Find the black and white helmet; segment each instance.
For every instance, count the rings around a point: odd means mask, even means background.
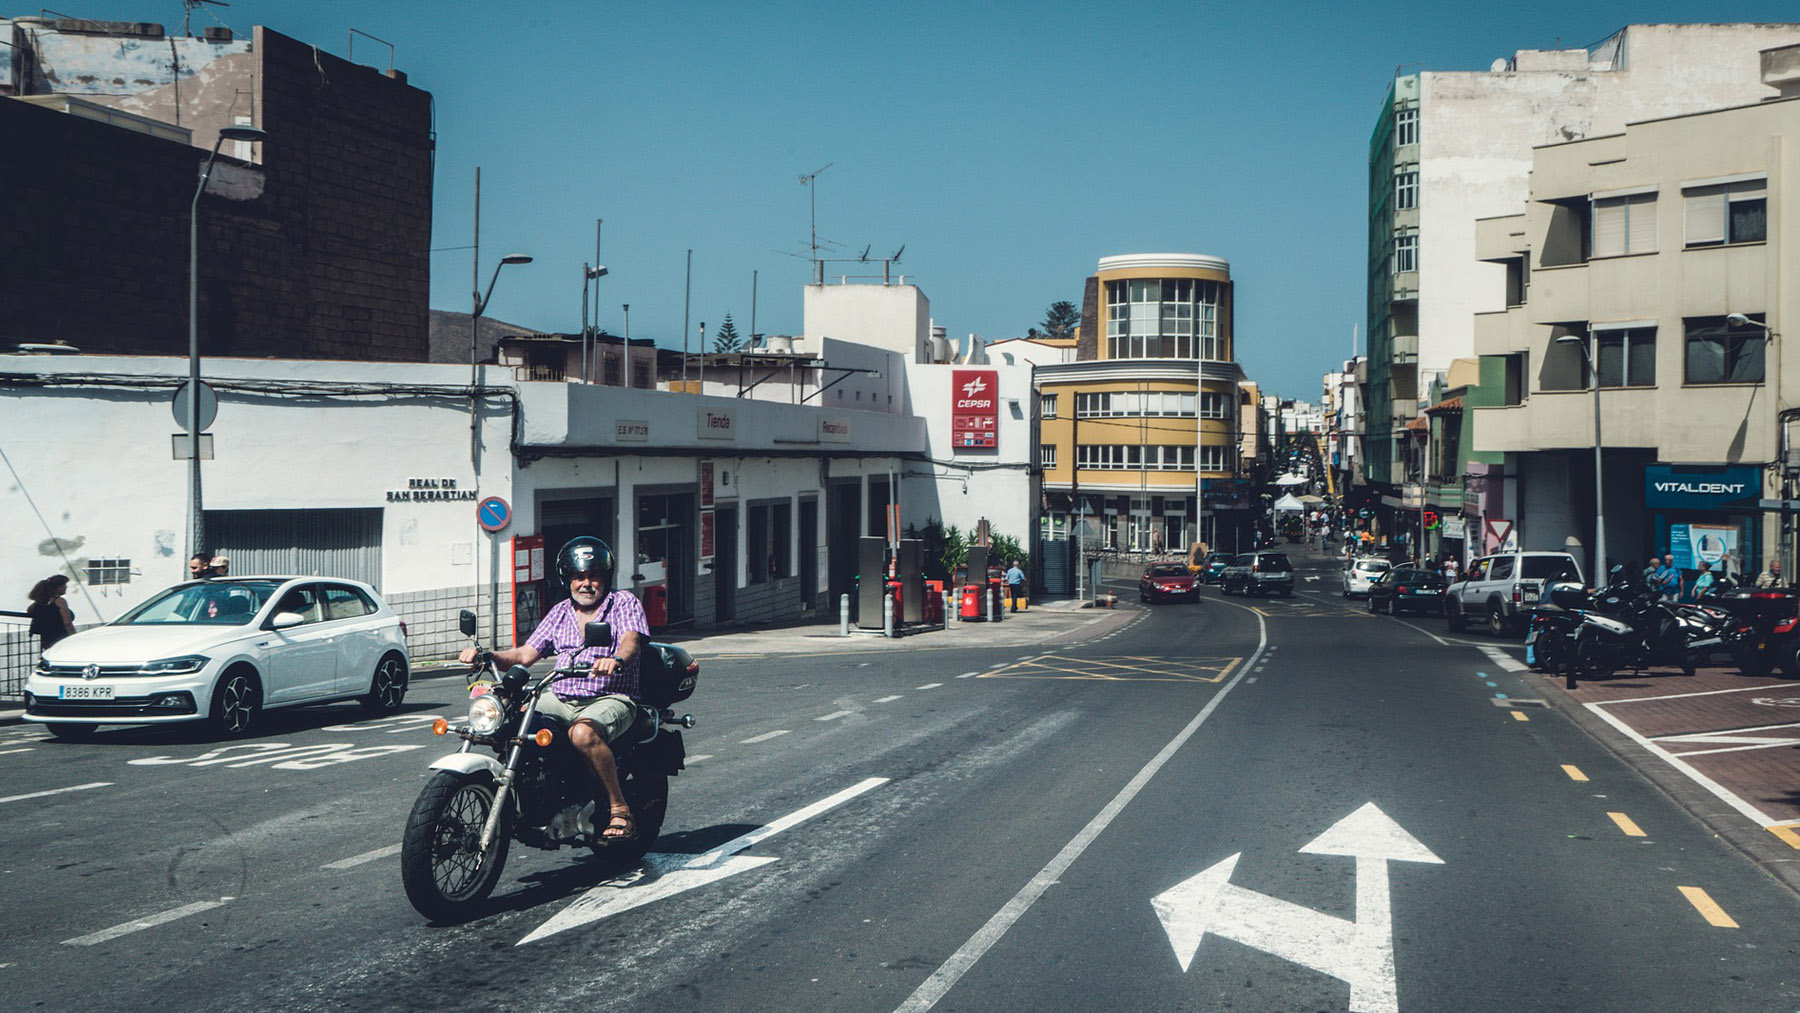
[[[560,582],[565,588],[578,573],[594,573],[600,576],[608,590],[613,589],[616,564],[615,554],[605,542],[592,536],[579,536],[565,543],[556,556],[556,571]]]

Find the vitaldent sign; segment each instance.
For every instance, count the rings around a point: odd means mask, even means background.
[[[1649,508],[1707,510],[1757,510],[1761,490],[1761,470],[1753,466],[1711,467],[1654,465],[1645,467],[1645,506]]]

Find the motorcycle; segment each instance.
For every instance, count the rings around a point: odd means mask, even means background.
[[[1583,614],[1590,604],[1588,592],[1579,584],[1571,582],[1547,583],[1539,603],[1524,611],[1528,621],[1525,644],[1527,664],[1536,670],[1553,675],[1569,675],[1574,665],[1576,637],[1582,625]]]
[[[471,672],[468,718],[458,725],[440,717],[433,733],[461,737],[462,748],[437,760],[408,817],[401,852],[402,882],[408,899],[421,914],[438,921],[464,917],[487,899],[501,876],[512,840],[545,850],[585,846],[622,865],[639,861],[655,842],[667,812],[668,780],[684,769],[685,749],[679,729],[696,726],[691,713],[677,717],[669,705],[688,699],[696,687],[699,665],[684,649],[651,642],[640,657],[640,699],[633,724],[612,744],[623,792],[632,809],[637,834],[626,843],[601,838],[604,819],[595,824],[597,783],[586,761],[567,740],[564,722],[538,713],[538,699],[562,679],[586,675],[590,669],[555,669],[536,681],[523,665],[499,675],[489,652],[481,651]],[[584,627],[584,648],[611,645],[611,625],[596,621]],[[476,616],[465,609],[458,618],[462,634],[474,639]]]
[[[1698,652],[1722,646],[1723,638],[1684,619],[1652,590],[1637,582],[1620,578],[1592,598],[1575,637],[1572,679],[1577,675],[1593,678],[1607,676],[1626,667],[1638,671],[1658,665],[1678,666],[1686,677],[1695,675]]]
[[[1800,673],[1796,655],[1800,644],[1800,589],[1784,588],[1733,587],[1703,598],[1703,602],[1728,612],[1736,621],[1735,636],[1731,649],[1732,659],[1742,673],[1754,676],[1766,676],[1778,669],[1791,676]]]

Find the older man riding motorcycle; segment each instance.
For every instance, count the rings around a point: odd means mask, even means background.
[[[491,652],[498,667],[530,666],[546,653],[555,653],[557,668],[572,668],[591,663],[590,675],[559,680],[539,701],[538,711],[564,721],[571,745],[585,757],[605,792],[610,818],[598,838],[604,844],[628,842],[636,837],[636,826],[620,784],[615,757],[609,745],[632,724],[639,691],[639,658],[650,634],[644,610],[633,593],[613,589],[617,561],[611,549],[597,537],[581,536],[568,541],[555,557],[558,580],[569,589],[569,598],[554,605],[521,647]],[[613,631],[611,646],[584,649],[584,625],[595,620],[607,622]],[[460,661],[473,664],[479,655],[475,647],[461,651]]]

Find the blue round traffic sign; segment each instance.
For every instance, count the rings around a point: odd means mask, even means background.
[[[489,532],[496,532],[506,527],[510,520],[510,507],[506,500],[497,496],[489,496],[480,501],[477,510],[479,525]]]

